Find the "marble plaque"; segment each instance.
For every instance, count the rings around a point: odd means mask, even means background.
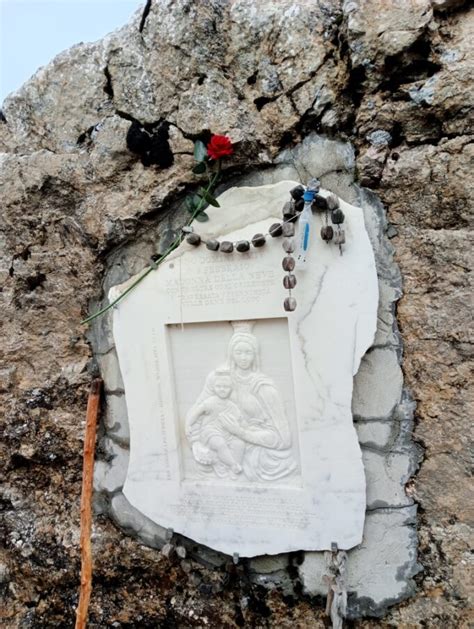
[[[366,501],[365,481],[361,455],[351,412],[353,377],[375,334],[378,296],[375,264],[361,209],[340,202],[345,215],[346,242],[343,256],[336,245],[323,243],[318,234],[324,217],[315,217],[315,233],[308,268],[297,273],[298,283],[293,293],[299,305],[293,313],[285,313],[281,238],[269,238],[265,246],[243,253],[226,254],[184,244],[122,301],[114,311],[113,332],[124,382],[130,429],[130,462],[123,492],[133,506],[157,523],[216,550],[245,557],[299,550],[325,550],[334,542],[343,550],[361,543]],[[202,236],[231,240],[248,239],[255,233],[264,233],[280,216],[281,208],[295,182],[286,181],[270,186],[230,189],[219,197],[220,208],[209,208],[210,222],[196,225]],[[110,289],[111,300],[128,287],[127,283]]]

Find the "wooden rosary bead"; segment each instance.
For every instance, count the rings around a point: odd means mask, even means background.
[[[292,289],[296,286],[297,282],[296,276],[293,274],[289,273],[283,277],[283,285],[285,289]]]
[[[282,213],[284,217],[287,216],[294,216],[296,213],[294,202],[290,201],[289,201],[284,204],[284,205],[282,209]]]
[[[345,219],[345,216],[343,212],[340,208],[337,208],[331,211],[331,219],[332,223],[337,225],[343,223]]]
[[[186,241],[190,244],[194,246],[198,246],[201,242],[201,238],[198,234],[193,232],[194,233],[191,233],[187,236]]]
[[[302,198],[305,191],[305,189],[302,185],[298,185],[290,191],[290,194],[294,200],[297,200]]]
[[[334,234],[334,230],[331,226],[327,225],[329,226],[323,226],[321,229],[321,238],[327,242],[328,242],[333,239]]]
[[[242,240],[236,243],[236,250],[239,252],[245,252],[249,251],[250,247],[250,245],[249,241],[245,240]]]
[[[345,232],[343,229],[339,229],[335,232],[334,239],[334,244],[336,244],[340,245],[345,244]]]
[[[338,208],[339,208],[339,201],[338,197],[334,194],[330,193],[327,198],[326,196],[326,201],[328,209],[332,211]]]
[[[289,237],[294,236],[295,232],[295,227],[294,223],[283,223],[282,228],[282,233],[285,237]]]
[[[292,297],[287,297],[284,301],[284,307],[285,311],[294,311],[296,308],[297,302],[296,304],[296,299]]]
[[[302,211],[304,207],[305,202],[303,198],[296,200],[294,206],[296,212],[298,213]]]
[[[321,195],[317,194],[316,194],[313,201],[312,205],[312,209],[319,211],[326,210],[328,206],[327,207],[327,203],[326,198]]]
[[[297,202],[292,201],[285,203],[285,204],[282,211],[284,221],[288,222],[292,222],[297,220],[297,216],[296,205]]]
[[[279,237],[281,236],[283,232],[281,223],[275,223],[270,226],[269,231],[270,235],[275,238],[275,237]]]
[[[282,245],[285,252],[290,253],[294,252],[295,248],[295,242],[293,238],[285,238],[283,241]]]
[[[257,248],[260,247],[264,246],[266,242],[265,236],[263,234],[259,233],[253,236],[252,241],[251,241],[253,246]]]
[[[285,256],[282,261],[282,264],[283,270],[290,272],[294,270],[295,266],[295,259],[291,256]]]
[[[220,246],[220,244],[217,240],[213,239],[212,239],[206,242],[206,248],[212,251],[218,251]]]
[[[229,241],[223,241],[220,245],[220,251],[226,253],[230,253],[233,251],[234,247],[233,243]]]

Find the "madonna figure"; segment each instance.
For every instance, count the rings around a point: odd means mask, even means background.
[[[235,322],[233,335],[230,340],[227,355],[227,364],[209,374],[204,389],[186,417],[186,433],[191,445],[195,460],[202,465],[211,467],[219,477],[236,479],[243,476],[251,482],[274,481],[293,474],[297,469],[291,448],[291,434],[283,403],[273,381],[260,371],[258,340],[252,332],[252,322]],[[225,406],[216,402],[216,382],[218,394],[222,389],[222,373],[228,375],[228,383],[224,390],[228,401]],[[211,423],[213,436],[219,433],[220,442],[214,439],[220,446],[220,451],[208,438]]]

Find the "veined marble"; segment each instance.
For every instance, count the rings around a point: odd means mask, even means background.
[[[316,215],[310,261],[305,271],[296,271],[298,283],[292,294],[297,298],[297,310],[287,314],[283,309],[284,298],[281,238],[268,238],[265,247],[227,254],[184,243],[119,304],[114,311],[113,331],[124,383],[130,428],[130,459],[124,492],[130,503],[155,522],[217,550],[245,557],[299,550],[326,550],[335,542],[343,550],[361,543],[366,501],[365,480],[361,454],[351,412],[353,377],[376,332],[378,293],[374,257],[360,209],[340,201],[345,215],[346,242],[342,257],[337,246],[324,243],[318,235],[324,217]],[[270,224],[280,220],[281,208],[295,182],[285,181],[274,185],[231,189],[219,196],[220,208],[207,208],[211,221],[195,225],[201,236],[235,241],[268,231]],[[111,289],[109,297],[114,300],[135,278]]]

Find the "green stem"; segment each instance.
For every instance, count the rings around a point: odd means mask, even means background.
[[[128,288],[109,304],[100,310],[81,321],[81,324],[89,323],[95,319],[102,315],[115,306],[143,280],[147,276],[161,264],[167,256],[179,246],[184,238],[181,232],[178,235],[164,253],[160,256],[156,262],[145,270]],[[206,192],[210,192],[213,186],[215,185],[220,174],[220,160],[217,160],[217,167],[216,171],[210,180],[206,188]],[[200,212],[205,201],[202,197],[186,224],[188,226],[192,224],[192,223]]]

